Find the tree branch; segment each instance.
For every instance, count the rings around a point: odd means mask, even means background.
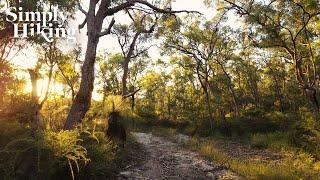
[[[98,36],[99,37],[101,37],[107,35],[111,33],[111,29],[115,23],[115,19],[113,18],[110,24],[109,25],[109,26],[106,30],[99,33]]]
[[[137,3],[142,4],[149,7],[150,8],[159,13],[169,14],[178,13],[196,13],[202,15],[200,12],[196,11],[191,11],[183,10],[173,11],[170,9],[163,9],[159,8],[144,0],[128,0],[128,1],[115,7],[111,8],[106,11],[105,16],[110,16],[120,11],[133,6]]]
[[[80,24],[78,28],[79,28],[79,30],[83,28],[86,24],[87,22],[87,17],[86,17],[82,24]]]
[[[87,16],[88,14],[88,12],[84,10],[82,6],[81,5],[80,1],[78,0],[78,7],[79,9],[83,14]]]
[[[140,88],[124,96],[123,97],[123,98],[127,98],[130,97],[134,95],[141,90]]]

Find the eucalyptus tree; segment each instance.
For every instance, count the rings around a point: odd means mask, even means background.
[[[201,86],[196,82],[193,71],[189,69],[179,66],[174,68],[171,73],[171,78],[170,82],[174,84],[172,84],[166,88],[167,100],[168,117],[177,120],[185,120],[190,121],[199,119],[200,117],[201,106],[203,98],[199,92],[199,88],[201,91]]]
[[[6,16],[4,12],[7,7],[9,6],[10,2],[11,1],[4,1],[0,2],[0,97],[0,103],[2,106],[5,95],[9,81],[13,80],[12,78],[13,72],[13,68],[12,68],[10,63],[10,59],[16,55],[18,51],[22,48],[24,43],[21,43],[16,40],[15,41],[12,37],[13,31],[13,25],[9,22],[6,21]]]
[[[161,118],[165,117],[164,116],[165,110],[164,104],[166,88],[168,80],[168,76],[163,72],[155,72],[154,70],[150,70],[140,79],[139,80],[139,84],[142,88],[144,90],[143,97],[144,97],[142,101],[143,105],[143,106],[140,111],[144,111],[145,114],[154,116],[154,115],[158,116]]]
[[[260,48],[275,50],[286,55],[286,59],[289,59],[293,64],[295,77],[299,86],[304,92],[316,111],[320,111],[320,105],[317,96],[317,80],[318,82],[316,61],[319,56],[319,52],[316,49],[315,42],[319,40],[319,36],[316,26],[319,22],[320,8],[320,2],[317,0],[284,0],[258,1],[238,0],[234,1],[224,0],[226,3],[225,9],[233,9],[236,13],[244,18],[247,25],[248,25],[252,44]]]
[[[125,97],[129,94],[133,95],[137,90],[133,90],[132,92],[128,93],[127,81],[129,72],[129,63],[134,59],[141,56],[142,57],[147,58],[148,51],[151,46],[144,47],[145,45],[151,37],[157,23],[157,19],[154,15],[150,15],[139,10],[128,10],[127,13],[132,21],[130,25],[124,24],[119,24],[115,25],[114,30],[112,30],[112,34],[115,34],[118,40],[119,45],[120,45],[123,57],[123,61],[121,63],[123,72],[122,79],[122,96]]]
[[[231,71],[234,76],[235,76],[234,81],[234,83],[238,91],[238,95],[239,103],[244,108],[249,105],[252,104],[257,108],[259,108],[261,103],[261,99],[259,89],[259,83],[261,80],[261,70],[256,62],[248,56],[247,55],[243,55],[243,51],[241,54],[240,52],[240,57],[235,58],[231,63],[232,67],[233,67]]]
[[[47,100],[49,96],[50,88],[54,77],[55,67],[62,58],[62,54],[61,50],[58,49],[57,46],[56,42],[52,42],[43,46],[38,50],[39,52],[39,57],[35,67],[33,68],[29,68],[28,70],[32,87],[31,98],[32,96],[32,109],[31,126],[34,132],[37,130],[39,125],[41,116],[40,111]],[[45,70],[45,76],[47,76],[48,80],[48,81],[45,88],[45,92],[41,101],[39,98],[37,83],[38,81],[41,77],[41,70]]]
[[[136,92],[140,89],[138,86],[138,82],[139,78],[146,69],[148,59],[147,59],[143,57],[139,57],[132,63],[130,67],[130,71],[128,74],[128,83],[129,91],[132,92],[128,94],[131,95],[131,110],[134,111],[136,102],[135,103]]]
[[[110,23],[105,30],[103,28],[104,22],[107,18],[115,15],[120,12],[124,12],[130,9],[144,9],[142,10],[151,14],[160,13],[166,13],[170,14],[173,13],[190,12],[185,10],[179,11],[174,11],[166,6],[171,2],[165,1],[164,3],[165,5],[163,9],[145,0],[91,0],[89,2],[89,6],[88,10],[83,9],[79,1],[79,8],[82,13],[84,13],[85,17],[84,22],[78,27],[82,28],[87,24],[87,37],[88,35],[87,47],[85,55],[85,59],[82,68],[81,81],[79,90],[72,105],[65,124],[64,129],[70,129],[74,128],[76,124],[82,120],[89,108],[91,104],[91,99],[94,83],[94,67],[96,59],[97,46],[100,38],[111,33],[111,30],[116,21],[113,18]],[[162,4],[164,1],[158,1],[154,4]]]
[[[201,22],[203,20],[196,18],[194,21],[192,16],[190,22],[186,20],[186,24],[181,24],[181,20],[178,20],[176,25],[173,25],[171,31],[165,33],[166,39],[163,46],[167,49],[173,49],[187,56],[191,59],[191,63],[185,63],[188,61],[182,61],[181,65],[192,69],[196,75],[205,95],[210,124],[212,129],[214,128],[214,121],[211,98],[211,94],[215,89],[212,79],[216,75],[217,69],[213,67],[217,65],[224,70],[226,76],[230,79],[230,75],[226,72],[226,63],[230,57],[229,53],[233,51],[222,49],[228,47],[228,41],[232,44],[231,38],[227,38],[228,35],[219,27],[224,19],[224,13],[218,15],[218,18],[211,21]],[[229,82],[227,86],[232,87],[231,82]]]
[[[285,100],[285,95],[286,97],[285,91],[287,78],[287,73],[286,69],[287,67],[284,61],[282,61],[281,57],[279,57],[277,53],[272,53],[274,54],[267,55],[265,54],[261,56],[261,61],[263,61],[262,69],[264,77],[265,78],[262,78],[263,83],[262,84],[264,90],[264,94],[266,94],[268,98],[266,100],[268,105],[271,106],[275,106],[276,110],[283,112],[289,108],[286,108],[287,100]]]

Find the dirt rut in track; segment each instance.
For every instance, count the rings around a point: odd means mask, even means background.
[[[144,151],[135,153],[137,159],[143,159],[145,163],[129,166],[124,171],[119,174],[118,179],[180,179],[198,179],[196,180],[205,179],[242,179],[231,171],[217,164],[215,164],[206,160],[197,153],[193,152],[183,149],[181,145],[177,142],[173,142],[168,140],[164,138],[155,136],[150,133],[133,133],[133,135],[139,143],[143,145]]]

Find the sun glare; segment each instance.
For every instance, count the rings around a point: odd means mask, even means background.
[[[48,79],[39,79],[37,83],[37,89],[38,95],[41,99],[45,95],[47,88]],[[49,93],[57,94],[58,95],[62,95],[64,90],[64,86],[63,85],[59,83],[55,83],[51,82],[50,86]],[[25,88],[25,92],[27,93],[31,93],[32,89],[32,87],[31,82],[27,82],[27,84]]]
[[[63,92],[66,91],[64,86],[60,83],[55,83],[51,82],[49,92],[51,94],[59,95],[63,95]],[[49,79],[40,79],[39,81],[38,79],[37,86],[38,95],[41,99],[42,98],[45,96],[48,80]],[[96,89],[95,89],[92,94],[92,99],[96,101],[101,101],[103,98],[101,94],[96,91]],[[24,91],[27,93],[31,93],[32,91],[32,86],[30,82],[28,81],[25,87]],[[68,97],[70,97],[69,95]],[[50,99],[50,96],[49,97]]]

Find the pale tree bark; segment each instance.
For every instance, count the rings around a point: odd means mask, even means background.
[[[74,100],[67,118],[64,128],[68,130],[74,128],[77,122],[79,122],[85,115],[89,108],[91,104],[91,98],[93,89],[94,79],[94,66],[96,58],[96,51],[99,40],[99,34],[101,30],[104,17],[97,17],[95,13],[96,11],[96,7],[97,1],[91,0],[88,13],[85,12],[86,16],[85,22],[87,23],[87,28],[88,32],[87,33],[88,37],[87,46],[84,64],[83,64],[81,73],[82,77],[79,90]],[[113,24],[110,24],[109,28],[109,32],[105,32],[110,34],[110,29]],[[99,11],[100,13],[100,8]]]

